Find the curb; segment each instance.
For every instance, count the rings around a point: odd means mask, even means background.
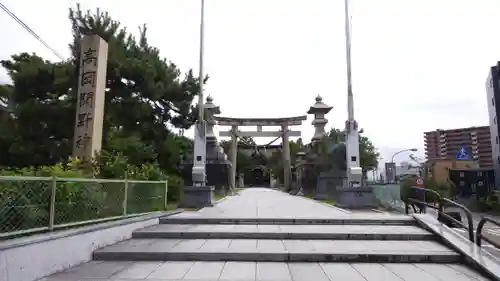
[[[376,209],[371,209],[372,211],[383,214],[389,214],[389,213],[382,210]]]
[[[342,212],[348,214],[352,214],[352,212],[348,210],[344,209],[338,207],[321,201],[310,198],[303,196],[295,196],[297,197],[313,201],[315,202],[326,206],[337,210],[340,212]]]
[[[215,205],[216,205],[224,201],[230,197],[227,195],[226,196],[212,203]]]
[[[361,250],[357,253],[329,252],[296,252],[290,253],[286,251],[278,252],[263,252],[259,253],[249,252],[238,253],[232,252],[215,251],[211,252],[172,252],[156,251],[152,252],[140,251],[108,251],[104,248],[93,253],[93,260],[112,261],[222,261],[242,261],[265,262],[351,262],[392,263],[414,263],[421,262],[444,263],[456,263],[461,261],[462,257],[456,253],[451,254],[439,253],[413,254],[386,252],[365,252]]]

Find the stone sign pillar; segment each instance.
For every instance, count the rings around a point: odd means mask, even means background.
[[[288,123],[287,125],[286,123],[282,125],[282,138],[283,154],[282,152],[284,167],[284,189],[287,190],[291,188],[292,177],[291,174],[291,159],[290,155],[289,138],[289,132]]]
[[[106,80],[106,75],[108,52],[108,45],[103,39],[96,35],[85,35],[81,41],[81,53],[80,58],[76,113],[76,118],[74,134],[73,157],[77,157],[84,162],[91,161],[94,156],[101,150],[102,142],[102,137]]]

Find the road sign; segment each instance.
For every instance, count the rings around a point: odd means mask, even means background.
[[[424,182],[423,179],[419,178],[417,180],[416,178],[415,184],[416,182],[416,186],[423,186]]]
[[[457,152],[456,157],[456,159],[459,160],[470,160],[470,158],[469,154],[466,149],[467,148],[463,147]]]

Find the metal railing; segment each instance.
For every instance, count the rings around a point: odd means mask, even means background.
[[[500,222],[491,218],[485,217],[483,217],[479,222],[477,227],[476,234],[476,241],[475,241],[478,246],[481,246],[482,242],[482,240],[484,240],[496,247],[498,250],[500,247],[500,243],[496,242],[488,237],[483,235],[482,231],[486,223],[489,222],[499,227],[500,227]]]
[[[0,176],[0,240],[14,237],[106,221],[114,220],[146,213],[167,210],[168,181],[152,181],[121,179],[65,178],[51,177],[30,177]]]
[[[467,230],[469,236],[469,240],[474,243],[474,230],[472,214],[470,210],[464,206],[450,199],[443,197],[439,192],[419,187],[409,187],[409,191],[423,191],[423,200],[419,200],[419,199],[408,196],[405,201],[405,211],[407,215],[409,212],[410,204],[415,204],[438,210],[438,219],[442,220],[443,217],[451,221],[456,225]],[[464,212],[467,218],[467,225],[456,219],[444,212],[444,207],[447,205],[451,205],[460,209]],[[431,194],[434,202],[438,205],[432,204],[427,202],[427,194]],[[415,205],[412,205],[412,206],[415,211]]]

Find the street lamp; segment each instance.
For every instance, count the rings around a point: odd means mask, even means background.
[[[416,148],[411,148],[409,149],[405,149],[397,152],[392,155],[391,159],[391,163],[394,163],[394,157],[399,154],[405,152],[416,152],[419,150]]]
[[[411,148],[409,149],[404,149],[393,154],[391,158],[391,162],[386,164],[386,174],[388,170],[389,171],[391,175],[391,179],[394,183],[396,180],[396,166],[394,160],[395,156],[401,153],[406,152],[415,152],[419,150],[416,148]],[[389,179],[388,175],[387,174],[386,177],[388,181]],[[387,164],[390,164],[389,167]]]

